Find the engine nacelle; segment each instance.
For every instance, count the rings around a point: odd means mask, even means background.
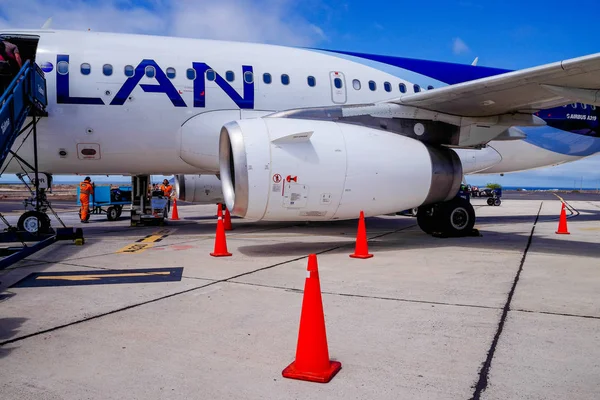
[[[219,159],[224,201],[233,214],[252,219],[275,220],[332,220],[357,218],[362,209],[367,216],[386,214],[436,202],[450,200],[457,194],[462,178],[462,168],[459,158],[452,150],[427,146],[420,141],[384,131],[336,122],[277,118],[262,118],[236,121],[227,124],[221,129]]]
[[[221,182],[217,176],[213,175],[175,175],[175,191],[178,199],[181,200],[195,203],[208,204],[215,204],[224,202]]]

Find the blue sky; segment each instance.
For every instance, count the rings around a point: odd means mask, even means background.
[[[292,0],[106,0],[102,1],[80,0],[23,0],[12,2],[0,2],[0,28],[39,28],[49,17],[53,18],[52,28],[139,33],[259,42],[376,53],[470,64],[477,55],[480,65],[512,69],[519,69],[598,52],[597,29],[600,1],[584,0],[575,3],[531,0],[527,1],[501,0],[476,1],[472,0],[389,1],[307,0],[299,2]],[[595,188],[600,180],[600,155],[589,159],[557,167],[500,176],[472,177],[468,181],[479,184],[489,181],[500,181],[506,185],[541,186],[572,186],[583,177],[584,185]]]

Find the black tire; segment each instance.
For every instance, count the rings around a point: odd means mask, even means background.
[[[107,218],[110,221],[115,221],[117,218],[118,220],[118,211],[115,207],[111,206],[109,207],[108,207],[106,212]]]
[[[498,198],[496,198],[493,203],[494,206],[500,206],[501,204],[501,200]]]
[[[119,218],[121,216],[123,208],[123,206],[119,205],[115,206],[115,207],[117,210],[117,218]]]
[[[33,234],[40,233],[47,233],[50,228],[50,220],[48,216],[44,213],[36,211],[26,211],[19,219],[17,225],[18,230],[28,232]]]
[[[487,203],[489,206],[493,206],[494,204],[494,200],[493,198],[489,198],[487,199]]]
[[[439,220],[440,232],[448,236],[458,237],[468,235],[472,233],[475,222],[475,212],[470,202],[462,198],[456,198],[448,202],[440,204],[440,212],[438,216]]]
[[[429,234],[433,233],[436,229],[437,222],[435,206],[422,206],[418,208],[418,211],[416,216],[418,225],[421,230],[426,233]]]

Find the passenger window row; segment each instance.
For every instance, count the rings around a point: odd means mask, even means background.
[[[57,70],[59,74],[67,74],[69,65],[66,61],[60,61],[57,66]],[[80,66],[80,71],[82,75],[89,75],[92,69],[90,63],[82,63]],[[110,76],[114,73],[112,64],[104,64],[102,68],[103,75]],[[157,75],[154,66],[146,66],[144,73],[149,78],[153,78]],[[243,75],[244,82],[249,84],[254,82],[253,72],[247,70]],[[124,70],[125,76],[130,77],[134,76],[135,68],[131,65],[125,65]],[[217,76],[214,70],[210,69],[205,72],[207,81],[215,81]],[[193,68],[186,69],[186,79],[191,80],[196,80],[196,72]],[[169,66],[166,70],[166,76],[170,79],[176,79],[176,69]],[[235,73],[229,69],[225,74],[225,80],[229,82],[235,81]],[[272,84],[272,77],[270,73],[263,73],[263,82],[266,84]],[[307,83],[309,87],[316,87],[316,78],[313,76],[307,76]],[[283,85],[290,85],[290,77],[286,74],[282,74],[280,78]],[[340,90],[343,86],[343,81],[337,76],[333,81],[335,87]],[[354,79],[351,84],[355,90],[361,90],[362,85],[360,80]],[[377,85],[374,80],[370,80],[367,85],[371,91],[377,91]],[[392,84],[387,81],[383,83],[383,87],[386,92],[392,92]],[[407,86],[403,83],[399,83],[398,88],[400,93],[407,93]],[[417,84],[413,84],[414,93],[421,92],[421,87]],[[426,88],[431,91],[434,87],[430,85]]]

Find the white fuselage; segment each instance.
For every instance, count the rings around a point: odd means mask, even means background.
[[[400,96],[400,85],[404,85],[408,94],[414,92],[414,84],[396,76],[351,60],[316,51],[258,44],[87,32],[39,31],[10,32],[16,34],[40,36],[35,61],[47,70],[48,117],[43,117],[38,126],[39,165],[41,171],[56,174],[218,174],[218,140],[221,126],[232,120],[256,117],[283,110],[312,107],[379,102]],[[541,149],[547,156],[528,159],[515,156],[532,146],[521,141],[510,141],[481,151],[459,150],[466,174],[501,165],[502,159],[511,159],[506,171],[537,167],[569,161],[578,158]],[[13,146],[25,160],[32,161],[32,141],[20,139]],[[12,161],[6,172],[20,172],[20,165]],[[126,69],[137,69],[133,76],[126,76]],[[375,91],[370,88],[371,80],[375,85]],[[68,75],[65,69],[68,55]]]

